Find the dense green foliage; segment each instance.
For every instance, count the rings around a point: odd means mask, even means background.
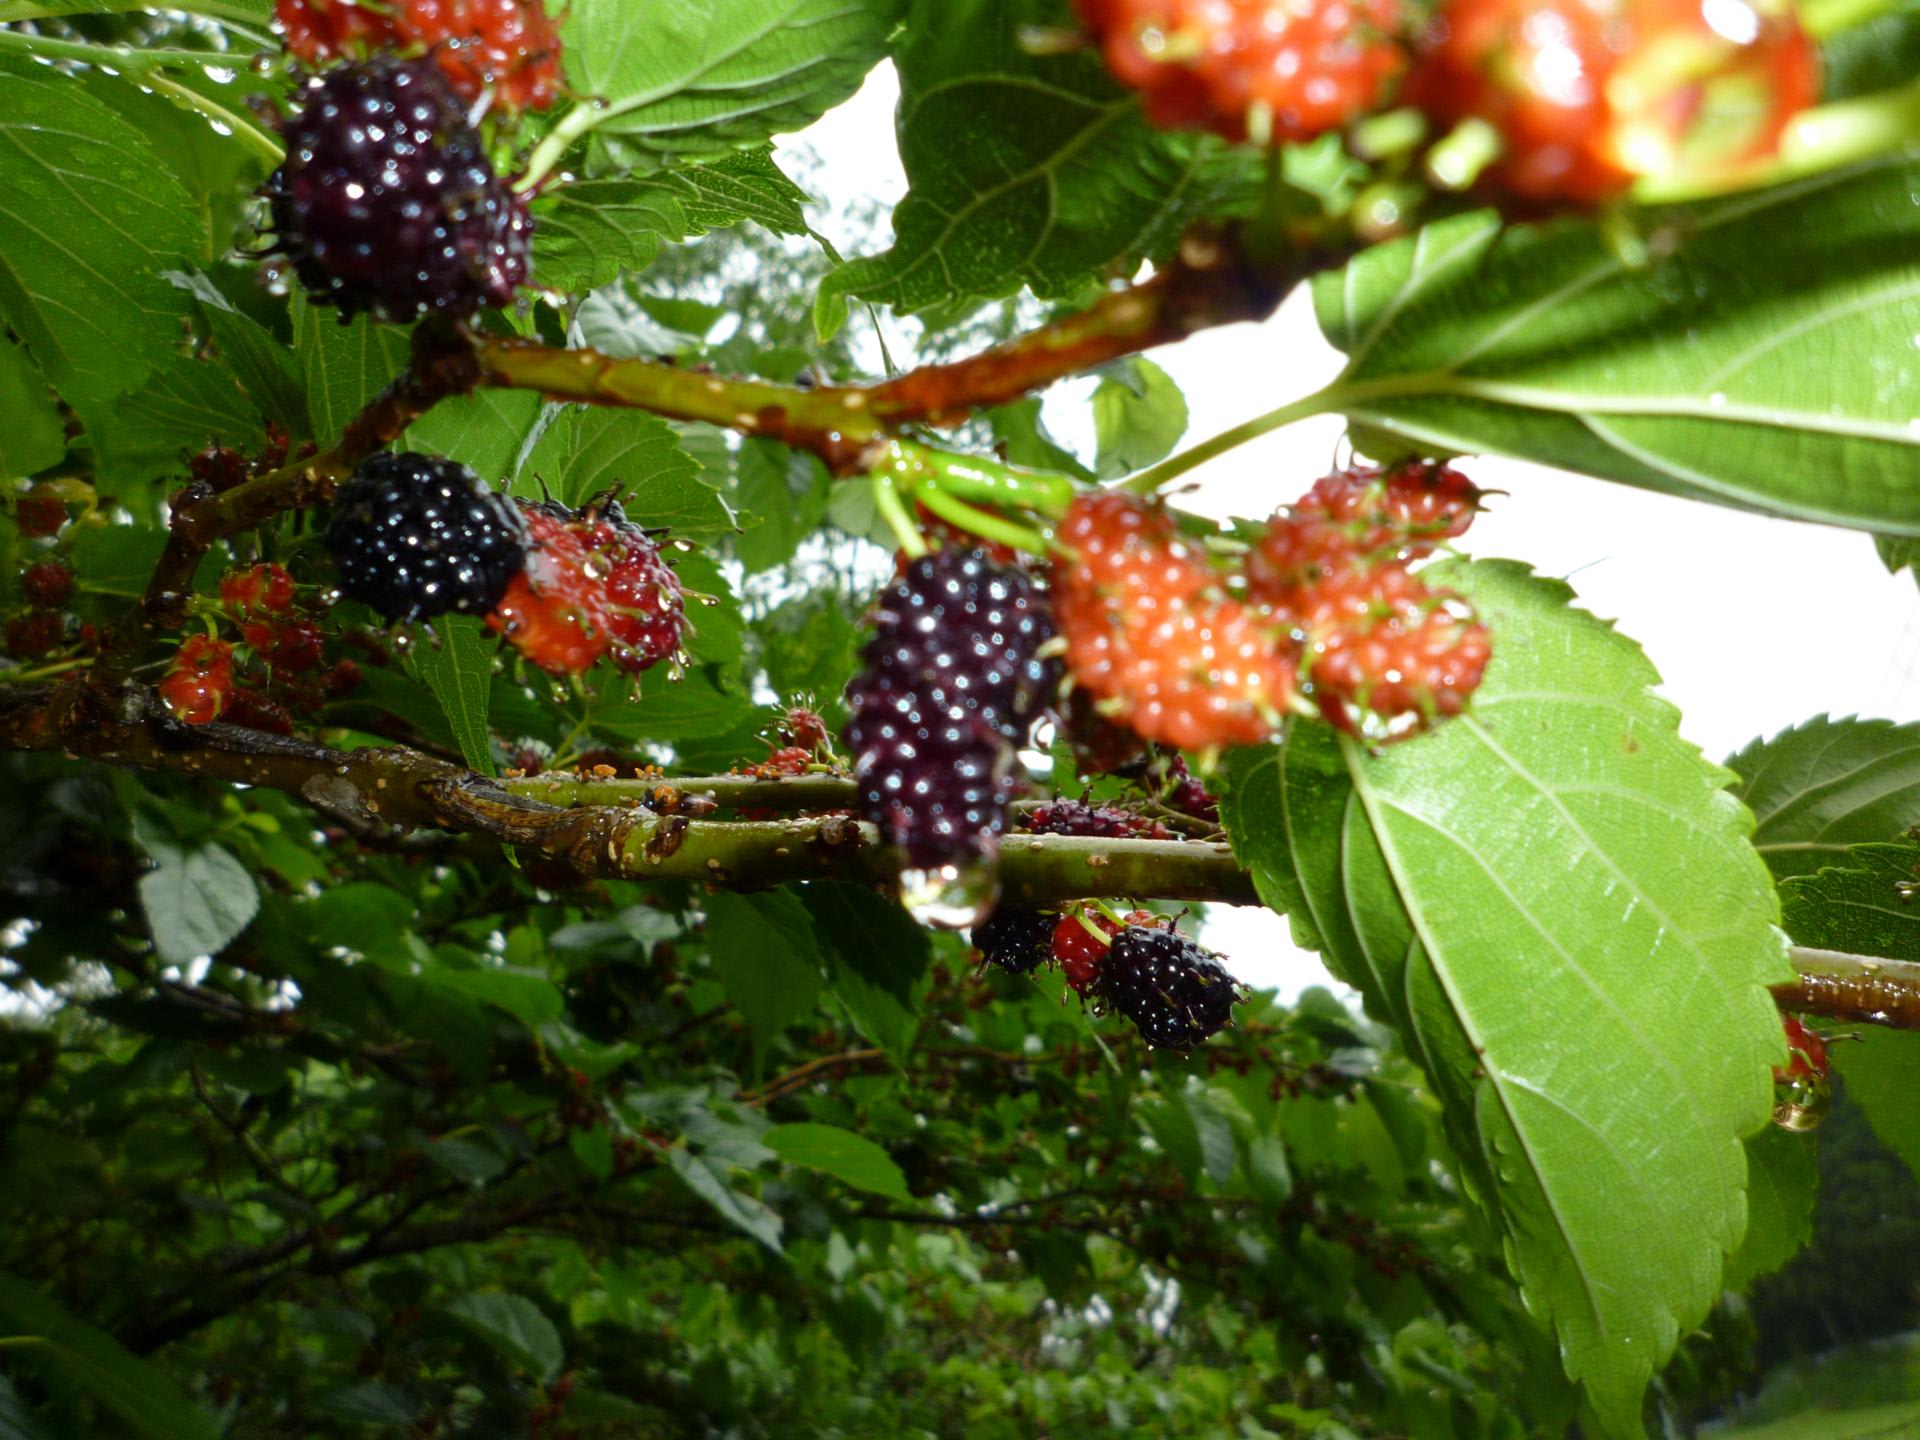
[[[1681,1433],[1755,1385],[1756,1365],[1913,1326],[1920,1036],[1830,1024],[1842,1090],[1826,1141],[1768,1124],[1791,945],[1838,952],[1854,983],[1919,960],[1916,727],[1823,717],[1717,764],[1697,751],[1638,644],[1518,561],[1448,557],[1424,573],[1469,600],[1494,633],[1494,659],[1468,713],[1376,751],[1301,712],[1273,743],[1191,758],[1221,794],[1224,831],[1183,819],[1222,899],[1259,895],[1359,998],[1254,995],[1194,1054],[1155,1053],[1051,971],[1007,976],[870,884],[709,868],[650,881],[648,864],[773,822],[734,802],[720,820],[649,795],[644,839],[590,854],[483,821],[547,811],[530,775],[715,777],[765,760],[780,712],[807,704],[838,734],[868,608],[914,524],[895,482],[1036,551],[1076,485],[1173,481],[1206,454],[1295,417],[1338,412],[1364,455],[1500,452],[1686,497],[1870,531],[1896,568],[1920,545],[1920,165],[1911,149],[1916,10],[1858,6],[1828,75],[1848,142],[1751,192],[1523,225],[1435,190],[1384,243],[1363,245],[1354,207],[1405,165],[1319,142],[1277,156],[1152,128],[1088,48],[1059,44],[1063,0],[573,0],[560,22],[570,103],[486,131],[503,174],[534,172],[534,293],[455,338],[596,373],[638,358],[633,390],[568,404],[543,380],[490,372],[422,405],[388,441],[457,458],[507,494],[579,504],[610,490],[667,543],[693,612],[684,665],[555,684],[465,615],[405,633],[334,594],[314,493],[292,493],[187,555],[179,593],[148,594],[180,547],[188,457],[217,444],[256,462],[243,495],[320,477],[357,419],[445,335],[334,318],[248,254],[278,142],[264,112],[290,91],[263,0],[211,0],[162,15],[0,0],[0,619],[54,618],[38,652],[8,629],[0,712],[0,1439],[323,1440],[392,1436],[1414,1437],[1435,1440]],[[1345,369],[1323,389],[1183,456],[1187,401],[1123,330],[1126,282],[1241,223],[1250,254],[1279,236]],[[285,690],[301,739],[178,723],[150,706],[177,632],[236,633],[221,575],[263,560],[286,566],[348,685]],[[887,420],[857,386],[953,359],[1075,311],[1096,315],[1089,454],[1061,447],[1023,383]],[[899,69],[906,197],[892,216],[834,210],[861,253],[842,256],[813,230],[839,176],[777,140],[839,104],[885,59]],[[481,800],[401,828],[365,802],[397,755]],[[1058,734],[1029,767],[1035,792],[1149,805],[1142,774],[1099,774]],[[1213,292],[1151,337],[1266,312],[1285,286],[1263,271],[1238,311]],[[48,561],[72,572],[73,595],[48,602],[23,577]],[[1073,858],[1085,898],[1126,841]],[[825,392],[855,441],[800,423]],[[1183,520],[1225,555],[1254,532]]]

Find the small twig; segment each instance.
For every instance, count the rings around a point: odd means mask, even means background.
[[[1773,986],[1771,992],[1782,1011],[1818,1016],[1855,1024],[1870,1024],[1908,1030],[1920,1030],[1920,964],[1806,947],[1794,946],[1789,955],[1800,977],[1794,982]]]

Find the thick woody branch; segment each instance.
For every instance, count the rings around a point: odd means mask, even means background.
[[[640,408],[672,419],[698,421],[778,440],[821,457],[838,474],[868,468],[867,451],[904,424],[953,422],[1101,365],[1218,325],[1266,318],[1311,266],[1303,263],[1281,274],[1254,264],[1226,237],[1196,234],[1184,241],[1180,256],[1148,281],[1105,296],[1083,311],[962,361],[923,367],[876,386],[803,388],[701,373],[658,360],[618,359],[585,349],[554,349],[518,339],[487,337],[476,341],[482,384],[535,390],[554,400]]]
[[[552,856],[591,877],[693,881],[731,889],[759,889],[803,880],[833,880],[880,886],[892,884],[900,862],[873,827],[842,816],[803,816],[759,822],[694,820],[679,793],[655,783],[651,796],[624,791],[616,803],[555,806],[433,757],[395,746],[346,751],[220,723],[189,727],[174,720],[149,690],[128,686],[109,723],[82,730],[61,727],[45,689],[0,694],[0,748],[65,752],[78,757],[281,790],[296,795],[359,834],[391,834],[398,828],[434,828],[488,838]],[[1257,903],[1251,883],[1223,843],[1008,836],[1000,869],[1007,896],[1036,905],[1107,896]]]

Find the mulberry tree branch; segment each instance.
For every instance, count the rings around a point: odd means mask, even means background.
[[[897,874],[898,860],[873,827],[842,815],[795,814],[759,821],[700,819],[723,807],[762,810],[841,807],[852,797],[845,777],[823,775],[764,780],[733,776],[672,780],[606,780],[560,775],[499,782],[402,746],[349,751],[221,723],[192,727],[175,721],[149,689],[128,685],[111,723],[82,731],[62,730],[55,686],[18,686],[0,692],[0,749],[39,751],[285,791],[362,838],[378,842],[423,829],[478,836],[549,855],[590,877],[689,881],[729,890],[756,890],[799,881],[832,880],[886,888]],[[1253,883],[1225,843],[1202,840],[1157,841],[1014,834],[1002,842],[1001,878],[1008,899],[1042,908],[1077,899],[1121,897],[1253,905],[1260,903]],[[1920,1031],[1920,964],[1794,947],[1795,981],[1772,987],[1781,1010],[1852,1023]]]
[[[257,527],[282,513],[325,501],[359,461],[394,439],[442,399],[471,390],[478,374],[470,344],[452,331],[424,322],[414,331],[412,356],[405,371],[357,415],[330,449],[221,492],[199,481],[174,496],[167,544],[140,600],[112,629],[98,659],[70,694],[82,705],[111,695],[124,683],[157,635],[184,623],[198,566],[215,542]]]

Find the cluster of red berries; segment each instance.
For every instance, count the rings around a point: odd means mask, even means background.
[[[69,642],[69,621],[63,610],[74,589],[74,573],[66,562],[54,553],[29,559],[20,576],[20,592],[29,609],[7,620],[4,634],[6,654],[22,662],[42,660]],[[57,537],[69,521],[67,503],[51,491],[35,491],[19,496],[13,503],[13,521],[22,539],[45,540]]]
[[[1190,1050],[1227,1025],[1241,988],[1217,957],[1177,931],[1170,919],[1137,910],[1119,918],[1093,908],[1057,914],[1003,906],[970,933],[984,960],[1018,976],[1030,974],[1047,964],[1058,964],[1069,986],[1101,1009],[1126,1015],[1151,1047]]]
[[[1022,828],[1031,833],[1106,839],[1126,838],[1160,840],[1177,840],[1181,837],[1157,819],[1118,807],[1092,805],[1085,800],[1059,799],[1038,806],[1023,818]]]
[[[1340,127],[1377,104],[1407,61],[1395,37],[1401,21],[1400,0],[1321,0],[1308,4],[1272,3],[1268,0],[1075,0],[1081,18],[1099,42],[1110,70],[1123,82],[1142,91],[1148,116],[1164,128],[1206,128],[1234,140],[1297,141]]]
[[[552,501],[525,502],[494,494],[469,468],[445,459],[409,453],[377,455],[362,463],[338,493],[325,541],[340,574],[341,592],[399,623],[450,613],[479,614],[530,662],[555,676],[581,675],[603,658],[634,674],[678,654],[687,625],[682,590],[657,541],[627,519],[618,502],[605,496],[576,511]]]
[[[1536,202],[1596,203],[1618,195],[1640,177],[1699,172],[1731,177],[1774,154],[1787,121],[1820,98],[1820,67],[1816,50],[1785,0],[1450,0],[1430,20],[1401,97],[1443,125],[1474,119],[1492,125],[1503,141],[1503,154],[1485,177],[1506,192]]]
[[[1489,185],[1527,201],[1590,204],[1616,196],[1641,176],[1692,173],[1731,176],[1774,153],[1787,120],[1819,98],[1819,59],[1786,0],[1442,0],[1415,26],[1416,8],[1389,0],[1078,0],[1077,10],[1117,78],[1140,91],[1149,117],[1162,126],[1208,129],[1236,140],[1297,141],[1342,127],[1397,96],[1442,126],[1481,121],[1498,133],[1502,155],[1483,177]]]
[[[208,634],[190,637],[177,649],[169,669],[156,688],[176,720],[197,726],[219,720],[280,734],[292,734],[294,713],[314,714],[325,702],[343,697],[358,686],[362,674],[356,661],[345,657],[325,666],[325,639],[318,625],[298,612],[294,582],[283,566],[266,562],[227,573],[218,587],[224,618],[239,630],[240,644]]]
[[[515,112],[552,106],[559,82],[561,39],[540,0],[386,0],[380,4],[355,0],[276,0],[276,16],[288,53],[309,64],[362,59],[377,51],[429,55],[456,94],[469,105],[484,99],[494,106]]]
[[[486,622],[533,664],[555,676],[581,675],[604,657],[628,673],[639,673],[678,655],[687,626],[683,590],[656,540],[628,520],[617,501],[602,497],[575,511],[555,502],[521,503],[528,536],[524,566],[508,583]]]
[[[1052,588],[1073,681],[1143,737],[1187,750],[1259,742],[1273,733],[1283,713],[1311,706],[1337,726],[1380,740],[1399,738],[1435,717],[1459,713],[1479,682],[1490,655],[1490,639],[1457,596],[1432,590],[1406,567],[1466,530],[1478,508],[1480,493],[1464,476],[1444,465],[1415,461],[1388,469],[1353,469],[1324,478],[1298,503],[1271,519],[1238,576],[1217,570],[1203,546],[1179,532],[1169,512],[1125,494],[1106,492],[1076,501],[1059,534],[1070,555],[1055,562]]]

